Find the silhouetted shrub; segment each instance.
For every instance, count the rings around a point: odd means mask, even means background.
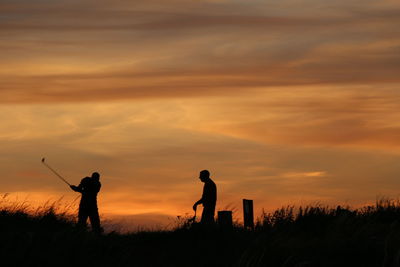
[[[175,229],[168,231],[143,231],[135,233],[125,234],[114,232],[98,236],[85,229],[78,228],[73,217],[53,203],[33,211],[25,204],[7,205],[0,209],[0,252],[1,266],[180,266],[337,266],[399,266],[400,244],[400,202],[382,199],[374,205],[356,209],[339,206],[335,208],[318,205],[302,207],[287,206],[270,213],[265,213],[259,218],[253,231],[244,229],[238,225],[228,229],[224,229],[217,226],[205,227],[188,221],[189,218],[180,218]]]

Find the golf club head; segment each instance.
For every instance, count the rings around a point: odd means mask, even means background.
[[[192,223],[195,222],[196,218],[196,214],[195,216],[189,219],[188,222]]]
[[[196,219],[197,210],[196,208],[194,216],[188,220],[188,222],[193,223],[194,223]]]

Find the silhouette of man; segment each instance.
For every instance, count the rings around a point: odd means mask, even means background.
[[[209,224],[214,222],[214,216],[217,197],[217,191],[216,184],[211,180],[209,171],[207,170],[202,170],[200,173],[199,178],[204,184],[202,198],[196,202],[193,206],[193,210],[196,211],[197,207],[197,205],[202,204],[203,206],[203,210],[201,219],[201,223],[204,224]]]
[[[97,195],[100,190],[101,186],[100,180],[100,173],[94,172],[91,177],[87,177],[83,178],[78,186],[72,185],[70,186],[73,191],[80,192],[82,195],[79,207],[78,220],[78,225],[86,226],[87,221],[88,217],[89,217],[92,228],[93,231],[97,233],[101,233],[102,229],[100,226],[100,221],[97,204]]]

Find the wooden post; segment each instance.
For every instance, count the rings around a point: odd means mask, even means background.
[[[222,227],[227,228],[231,228],[233,226],[232,219],[232,211],[218,211],[218,224]]]
[[[254,227],[254,221],[253,204],[253,200],[251,200],[243,199],[243,204],[244,222],[244,227],[246,228],[250,227],[249,228],[253,229]]]

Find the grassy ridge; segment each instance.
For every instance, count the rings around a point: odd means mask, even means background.
[[[249,231],[237,226],[232,229],[221,229],[217,227],[204,229],[198,225],[181,224],[174,231],[158,231],[127,234],[111,233],[99,236],[76,226],[72,218],[65,213],[56,211],[54,207],[50,206],[35,212],[29,211],[24,207],[5,207],[0,209],[0,252],[1,266],[154,266],[309,266],[399,266],[400,250],[400,202],[387,201],[379,201],[376,205],[354,210],[349,208],[331,208],[318,206],[300,207],[286,207],[269,214],[265,214],[260,218],[254,231]]]

